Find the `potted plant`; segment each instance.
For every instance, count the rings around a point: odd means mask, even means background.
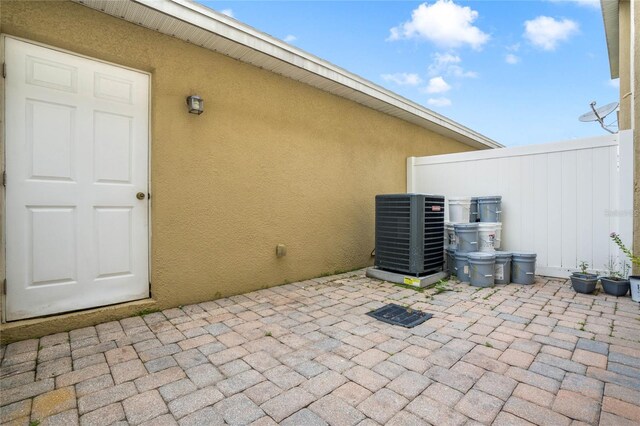
[[[628,277],[629,267],[626,261],[619,262],[616,258],[611,257],[608,264],[605,267],[607,271],[607,276],[601,277],[600,278],[603,289],[605,293],[616,296],[625,296],[629,290],[630,284]]]
[[[579,264],[581,271],[572,273],[571,277],[572,286],[576,292],[580,293],[589,294],[595,291],[596,286],[598,279],[597,275],[592,273],[587,272],[589,264],[583,261]]]
[[[640,267],[640,257],[633,254],[624,244],[621,240],[618,234],[612,232],[610,235],[611,238],[625,255],[626,255],[634,266]],[[632,300],[636,302],[640,302],[640,275],[629,275],[631,294]]]
[[[586,261],[581,261],[579,265],[580,269],[580,272],[573,272],[572,275],[581,278],[587,278],[591,279],[597,277],[597,274],[588,272],[589,263],[585,262]]]

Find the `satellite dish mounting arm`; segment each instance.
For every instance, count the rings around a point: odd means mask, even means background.
[[[590,106],[592,110],[595,115],[596,119],[599,123],[602,128],[613,135],[615,132],[607,128],[605,124],[604,123],[604,119],[599,114],[595,107],[596,103],[595,101],[594,101],[590,103]]]

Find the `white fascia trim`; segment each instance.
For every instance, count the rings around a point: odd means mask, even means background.
[[[619,78],[619,0],[601,0],[601,7],[604,25],[609,62],[611,79]]]
[[[387,103],[446,129],[474,142],[473,146],[477,146],[489,148],[499,148],[503,145],[443,116],[386,89],[328,62],[266,34],[225,15],[218,13],[202,5],[186,0],[131,0],[144,6],[217,35],[293,65],[357,91]]]

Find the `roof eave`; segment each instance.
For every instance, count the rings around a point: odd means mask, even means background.
[[[619,0],[601,0],[601,7],[604,24],[608,54],[610,69],[611,79],[619,78]]]
[[[130,22],[251,64],[302,82],[412,123],[476,148],[498,148],[504,146],[495,141],[376,84],[236,20],[199,4],[186,0],[72,0],[88,7]]]

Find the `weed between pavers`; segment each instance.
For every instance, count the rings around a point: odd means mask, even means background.
[[[580,329],[578,330],[582,331],[585,331],[585,327],[586,323],[585,321],[578,322],[578,324],[581,325]]]
[[[454,291],[455,290],[451,288],[446,285],[449,284],[449,281],[441,280],[436,283],[434,287],[435,291],[434,295],[437,295],[444,292],[450,291]]]
[[[147,308],[139,311],[134,315],[139,316],[145,316],[154,313],[160,312],[160,310],[159,309],[151,308]]]
[[[499,289],[494,289],[493,291],[483,297],[483,300],[487,300],[488,299],[493,295],[499,291]]]

